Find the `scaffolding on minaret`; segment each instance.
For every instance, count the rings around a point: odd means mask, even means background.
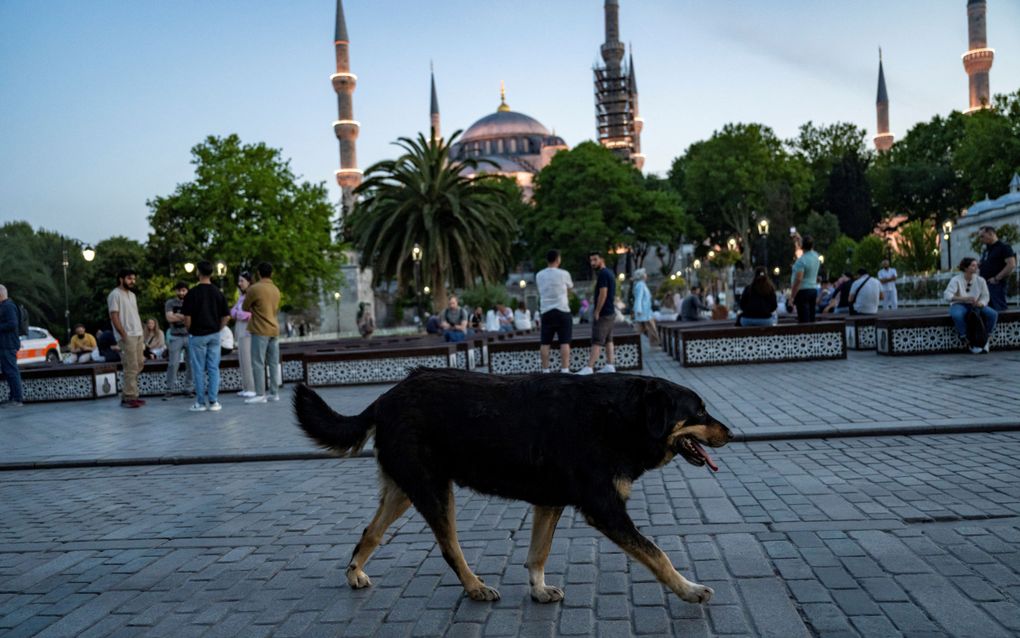
[[[632,54],[626,69],[623,64],[625,46],[619,39],[619,0],[605,0],[605,30],[606,40],[600,49],[604,64],[593,68],[596,115],[596,130],[599,143],[610,149],[618,156],[633,163],[640,169],[644,163],[644,156],[640,151],[640,136],[643,122],[638,113],[638,100],[636,80],[633,73],[633,59]]]

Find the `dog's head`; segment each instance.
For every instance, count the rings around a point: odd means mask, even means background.
[[[703,400],[692,390],[658,378],[645,379],[644,398],[646,424],[651,436],[663,442],[669,452],[667,460],[678,454],[690,463],[699,467],[707,465],[714,471],[719,470],[702,446],[722,447],[732,439],[732,434],[728,427],[709,414]]]

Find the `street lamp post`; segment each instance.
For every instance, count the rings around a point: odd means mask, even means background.
[[[951,219],[944,222],[942,227],[944,232],[943,237],[947,251],[947,270],[952,270],[953,267],[951,249],[951,234],[953,227],[953,223]]]
[[[71,336],[69,303],[68,282],[68,271],[69,261],[67,251],[62,238],[62,257],[63,279],[64,286],[65,308],[66,337],[69,343]]]
[[[340,339],[340,306],[342,295],[341,291],[335,291],[333,295],[336,305],[336,323],[337,321],[336,331],[337,339]]]
[[[420,277],[421,263],[423,255],[422,247],[416,242],[413,247],[411,253],[414,271],[414,279],[417,313],[419,328],[420,330],[424,325],[425,321],[422,315],[422,309],[421,286]]]
[[[768,219],[764,218],[757,222],[757,229],[762,242],[763,252],[763,261],[762,265],[768,272],[768,243],[769,223]]]
[[[216,274],[219,280],[219,286],[222,292],[224,289],[225,284],[224,279],[227,273],[227,267],[224,261],[218,261],[216,264]]]

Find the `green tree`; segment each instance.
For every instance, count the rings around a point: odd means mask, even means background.
[[[880,237],[876,235],[867,235],[858,242],[856,250],[853,257],[853,271],[863,268],[873,275],[877,272],[881,265],[881,261],[887,257],[887,247],[885,241]]]
[[[811,184],[811,176],[803,160],[790,155],[770,128],[759,124],[728,124],[709,139],[692,144],[683,155],[674,160],[669,176],[670,181],[681,196],[687,210],[712,238],[721,243],[726,241],[728,235],[736,236],[744,245],[745,263],[750,263],[750,230],[756,218],[767,217],[773,221],[790,219],[805,205]]]
[[[461,306],[465,308],[470,312],[476,307],[481,307],[485,312],[489,309],[494,308],[497,303],[509,304],[511,300],[505,286],[501,283],[493,283],[491,284],[482,284],[463,290],[460,295]]]
[[[938,266],[938,257],[935,251],[937,244],[938,232],[932,224],[916,220],[903,224],[899,229],[900,237],[897,243],[896,262],[898,268],[906,273],[925,273],[937,270]]]
[[[810,121],[800,127],[798,136],[786,143],[805,161],[813,177],[808,206],[811,211],[836,213],[845,232],[851,232],[850,226],[860,225],[853,219],[862,213],[860,207],[846,207],[847,196],[851,202],[870,202],[868,184],[862,180],[852,178],[857,175],[853,168],[866,169],[872,157],[865,145],[866,131],[853,123],[841,122],[819,127]],[[864,217],[870,217],[870,212],[864,208]],[[861,234],[871,231],[870,225]]]
[[[838,219],[833,213],[826,213],[822,214],[812,211],[798,229],[802,236],[809,235],[813,237],[816,251],[824,255],[828,248],[840,235],[840,224]]]
[[[503,180],[491,175],[466,176],[465,171],[479,169],[475,160],[450,160],[449,148],[459,135],[459,131],[447,140],[427,140],[423,134],[416,139],[400,138],[397,143],[404,153],[396,159],[378,162],[367,169],[364,182],[356,191],[364,196],[348,220],[351,236],[361,255],[362,266],[372,266],[375,284],[396,279],[399,290],[413,282],[412,248],[417,242],[423,250],[421,269],[425,284],[429,284],[438,303],[445,303],[447,288],[471,286],[478,282],[501,282],[510,263],[512,244],[517,236],[517,226],[512,210],[515,203]]]
[[[65,338],[62,279],[58,282],[58,272],[61,267],[59,248],[57,253],[47,255],[43,243],[28,222],[9,222],[0,227],[0,282],[5,285],[11,298],[18,303],[24,305],[29,314],[31,324],[45,328],[61,340]]]
[[[325,183],[299,182],[281,152],[262,143],[244,145],[236,134],[225,137],[210,136],[191,149],[196,178],[178,186],[171,195],[156,197],[148,201],[151,232],[148,239],[147,252],[153,272],[172,278],[183,276],[182,264],[203,259],[224,261],[228,265],[231,280],[240,267],[250,268],[263,260],[274,264],[274,281],[279,287],[286,303],[301,308],[316,307],[320,290],[333,288],[339,283],[340,246],[332,236],[332,219],[336,208],[329,202]]]
[[[1020,90],[1009,95],[997,95],[992,102],[992,107],[972,113],[964,119],[964,133],[953,155],[953,165],[957,170],[970,201],[979,201],[988,196],[994,198],[1005,190],[1013,174],[1020,170]]]
[[[876,207],[882,216],[905,214],[910,219],[930,220],[936,223],[955,216],[972,202],[970,189],[961,181],[953,164],[955,153],[965,135],[965,115],[953,110],[947,117],[936,116],[930,121],[917,124],[887,152],[879,155],[869,171],[868,177]]]
[[[855,268],[855,254],[857,251],[857,243],[851,238],[845,235],[840,235],[828,248],[824,254],[826,267],[828,271],[834,274],[841,274],[847,272],[852,272]]]

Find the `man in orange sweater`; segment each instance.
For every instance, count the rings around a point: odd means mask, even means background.
[[[251,336],[251,356],[256,396],[246,399],[245,403],[252,404],[265,403],[270,400],[279,401],[280,376],[279,371],[279,325],[277,319],[281,295],[271,278],[273,271],[272,265],[266,262],[258,264],[259,281],[248,288],[242,308],[251,315],[247,329]],[[266,368],[268,364],[270,383],[267,394],[266,379]]]

